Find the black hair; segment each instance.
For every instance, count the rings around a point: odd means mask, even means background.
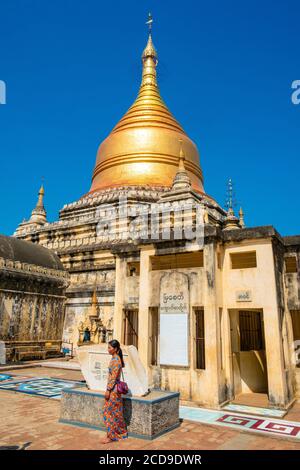
[[[117,354],[118,354],[121,360],[122,366],[123,367],[125,367],[125,365],[124,363],[122,349],[121,349],[119,341],[115,339],[114,339],[110,341],[109,340],[109,344],[114,348],[117,350]]]

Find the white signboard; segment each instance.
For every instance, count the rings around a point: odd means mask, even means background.
[[[160,365],[175,365],[188,366],[188,337],[187,333],[188,329],[188,314],[160,314]]]
[[[160,292],[160,365],[189,366],[188,349],[188,324],[189,300],[188,277],[182,273],[174,272],[164,276],[161,281]]]
[[[88,385],[89,389],[97,391],[105,391],[107,386],[108,370],[111,357],[108,353],[107,348],[107,344],[102,343],[96,345],[80,346],[77,351],[77,353],[82,373]],[[148,391],[148,383],[146,371],[139,357],[137,349],[132,345],[121,345],[125,367],[123,370],[124,378],[125,382],[127,382],[129,389],[129,394],[137,396],[144,396]],[[120,379],[123,380],[123,374]]]

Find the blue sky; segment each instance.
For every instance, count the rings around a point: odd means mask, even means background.
[[[200,150],[206,192],[224,206],[227,180],[230,176],[235,184],[236,199],[244,209],[246,226],[273,225],[283,235],[300,234],[299,205],[299,187],[300,107],[291,102],[291,83],[300,78],[299,32],[300,5],[298,1],[236,0],[206,2],[195,0],[134,1],[66,0],[1,0],[0,59],[0,79],[5,81],[7,88],[7,105],[0,105],[0,233],[12,234],[19,222],[28,217],[36,201],[41,179],[45,177],[45,202],[49,220],[54,221],[63,205],[76,200],[89,190],[97,148],[133,101],[137,93],[141,76],[141,54],[147,39],[146,17],[150,10],[154,17],[153,39],[159,55],[158,73],[161,93],[170,109]]]

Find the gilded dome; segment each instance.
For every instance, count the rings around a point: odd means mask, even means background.
[[[199,160],[199,154],[196,146],[186,134],[181,126],[168,109],[160,95],[156,77],[157,55],[150,33],[147,45],[142,54],[143,69],[141,86],[136,100],[99,147],[90,192],[106,188],[121,186],[161,186],[170,187],[177,171],[180,147],[182,145],[186,157],[185,166],[194,189],[203,192],[203,178]]]

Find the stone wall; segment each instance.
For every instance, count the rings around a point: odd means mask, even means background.
[[[65,290],[68,283],[68,275],[65,271],[56,270],[0,258],[0,339],[8,341],[57,340],[61,340],[62,336],[64,318],[65,296]]]

